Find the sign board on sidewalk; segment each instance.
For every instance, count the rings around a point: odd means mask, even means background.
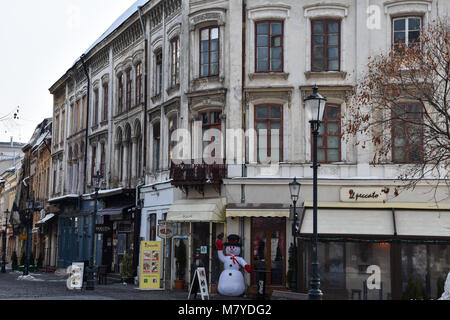
[[[189,300],[192,293],[194,293],[193,290],[199,290],[203,301],[204,299],[205,301],[205,297],[207,297],[209,301],[209,296],[208,285],[206,277],[206,271],[204,267],[199,267],[194,274],[190,288],[189,292],[188,299]],[[196,279],[198,282],[198,286],[194,286]]]
[[[74,262],[72,265],[68,267],[67,272],[69,274],[69,278],[67,280],[66,284],[68,289],[72,290],[75,289],[81,290],[83,285],[83,283],[84,263],[79,263]]]
[[[141,289],[160,289],[160,282],[161,260],[160,253],[161,255],[161,242],[155,241],[141,241],[140,264],[139,287]]]

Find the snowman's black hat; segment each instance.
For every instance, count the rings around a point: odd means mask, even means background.
[[[240,237],[237,235],[233,234],[228,236],[228,242],[225,243],[225,246],[239,246],[240,248],[241,244],[240,241]]]

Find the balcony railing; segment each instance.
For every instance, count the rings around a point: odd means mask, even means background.
[[[172,181],[172,185],[183,189],[188,192],[189,187],[196,189],[201,193],[204,193],[204,186],[210,185],[220,193],[220,188],[223,181],[227,174],[227,169],[225,165],[221,164],[184,164],[186,163],[178,164],[171,163],[170,178]]]

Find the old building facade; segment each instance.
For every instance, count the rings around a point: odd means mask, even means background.
[[[319,249],[323,290],[328,298],[361,299],[400,298],[410,276],[420,278],[431,297],[436,297],[438,281],[449,268],[449,203],[445,199],[447,189],[439,186],[436,194],[440,205],[430,205],[427,181],[412,190],[394,197],[399,165],[393,160],[381,166],[371,166],[372,147],[357,145],[358,135],[351,140],[343,140],[342,124],[349,101],[346,95],[363,77],[369,57],[388,50],[398,37],[413,37],[417,28],[449,13],[449,3],[437,0],[393,1],[376,0],[280,1],[249,0],[245,1],[162,0],[158,1],[138,1],[116,21],[50,89],[54,102],[51,183],[51,203],[59,206],[59,265],[65,268],[71,261],[88,259],[92,244],[89,233],[97,172],[102,176],[99,194],[99,211],[95,223],[109,226],[112,232],[96,235],[96,263],[107,265],[110,272],[118,272],[124,253],[132,255],[137,268],[139,240],[163,241],[165,263],[161,278],[165,288],[171,288],[176,277],[176,255],[180,240],[188,244],[187,282],[196,259],[207,268],[209,282],[214,290],[221,268],[217,260],[214,243],[220,233],[240,235],[244,258],[257,270],[264,270],[269,291],[289,287],[289,245],[293,243],[291,202],[288,186],[295,176],[302,184],[298,232],[299,290],[306,292],[309,286],[312,207],[311,131],[304,102],[315,84],[328,99],[319,149],[319,232],[322,236]],[[371,264],[379,267],[382,285],[368,290],[366,271]],[[363,202],[348,198],[348,194],[382,193],[375,201]],[[163,240],[158,232],[160,225],[170,225],[175,237]],[[256,290],[257,275],[245,275],[250,294]],[[428,269],[416,270],[413,259],[424,259]]]

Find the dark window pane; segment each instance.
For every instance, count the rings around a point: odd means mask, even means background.
[[[313,51],[313,56],[314,60],[319,59],[323,59],[324,57],[324,50],[323,50],[324,48],[320,46],[314,46]]]
[[[281,119],[281,108],[279,107],[271,107],[271,116],[269,116],[273,119]]]
[[[336,21],[330,21],[332,22],[328,22],[327,31],[329,33],[338,33],[339,31],[339,23]]]
[[[201,68],[201,76],[208,76],[208,69],[209,71],[208,65],[202,65]]]
[[[314,57],[313,67],[313,71],[323,71],[324,69],[324,61],[323,57],[322,59],[317,59]]]
[[[216,63],[212,64],[211,65],[211,69],[210,73],[211,75],[215,75],[219,74],[219,65]]]
[[[339,38],[338,35],[328,35],[328,45],[331,46],[338,46],[339,44],[339,40],[338,42]]]
[[[257,107],[256,110],[256,118],[259,119],[264,119],[268,118],[268,112],[267,107]]]
[[[268,48],[266,47],[261,47],[257,49],[257,56],[258,60],[264,60],[268,59]]]
[[[314,37],[313,35],[313,45],[318,45],[323,46],[324,44],[324,36],[320,35],[319,36],[315,35]]]
[[[318,162],[325,162],[325,150],[323,149],[318,149],[317,152],[317,158]]]
[[[328,71],[339,71],[339,61],[337,60],[330,60],[332,61],[328,61]]]
[[[328,58],[330,59],[334,59],[338,58],[339,54],[338,48],[336,47],[332,47],[330,48],[329,46],[328,51]]]
[[[409,117],[417,118],[421,116],[421,111],[422,113],[421,106],[417,104],[409,104],[408,107],[408,112]]]
[[[339,133],[339,125],[336,123],[328,123],[327,130],[328,128],[328,134],[331,135],[338,135]]]
[[[281,71],[282,69],[282,65],[281,60],[271,60],[271,71]]]
[[[406,157],[404,152],[403,149],[404,148],[394,148],[394,161],[397,162],[404,162],[406,161]]]
[[[271,59],[274,59],[281,60],[282,56],[282,49],[280,48],[272,48],[271,51]]]
[[[405,32],[395,32],[394,35],[394,43],[405,43]]]
[[[267,47],[268,45],[268,36],[266,35],[258,35],[257,38],[257,46],[260,47]]]
[[[211,115],[211,124],[220,124],[220,120],[221,112],[212,112]]]
[[[339,154],[339,150],[337,149],[328,149],[327,152],[328,162],[338,162],[340,159]]]
[[[281,45],[281,37],[279,36],[275,37],[272,37],[271,40],[271,46],[274,47],[280,47]]]
[[[216,40],[212,40],[211,43],[211,49],[209,50],[214,51],[218,51],[218,44],[219,42],[217,38]]]
[[[339,107],[332,106],[328,106],[326,107],[327,111],[327,119],[339,119]]]
[[[274,35],[281,35],[282,33],[282,24],[280,23],[272,23],[271,26],[271,34]]]
[[[398,20],[394,20],[394,31],[404,31],[406,27],[405,19],[396,19]]]
[[[208,124],[209,120],[208,122],[208,114],[206,113],[202,113],[201,116],[202,124]]]
[[[421,26],[421,19],[419,18],[409,18],[408,25],[408,27],[409,31],[416,30],[420,30]]]
[[[330,148],[338,148],[339,146],[339,137],[337,136],[328,136],[327,139],[327,147]]]
[[[217,63],[218,61],[218,52],[211,52],[210,55],[210,62],[213,63]]]
[[[321,34],[325,32],[324,23],[325,22],[313,22],[313,33],[316,34]]]
[[[209,50],[209,41],[202,41],[201,44],[201,51],[204,52]]]
[[[203,64],[207,64],[208,62],[209,56],[208,52],[205,52],[201,54],[201,62],[199,63]]]
[[[318,148],[323,147],[323,137],[319,136],[318,135],[317,142],[317,146],[320,147]]]
[[[409,36],[408,41],[410,44],[413,43],[419,43],[420,41],[419,36],[420,38],[420,31],[411,31],[413,32],[409,32]]]
[[[258,61],[257,66],[257,71],[259,72],[263,72],[268,71],[268,60],[264,60],[262,61]]]
[[[260,34],[268,34],[268,23],[260,23],[258,24],[257,25],[257,32],[258,36]]]

